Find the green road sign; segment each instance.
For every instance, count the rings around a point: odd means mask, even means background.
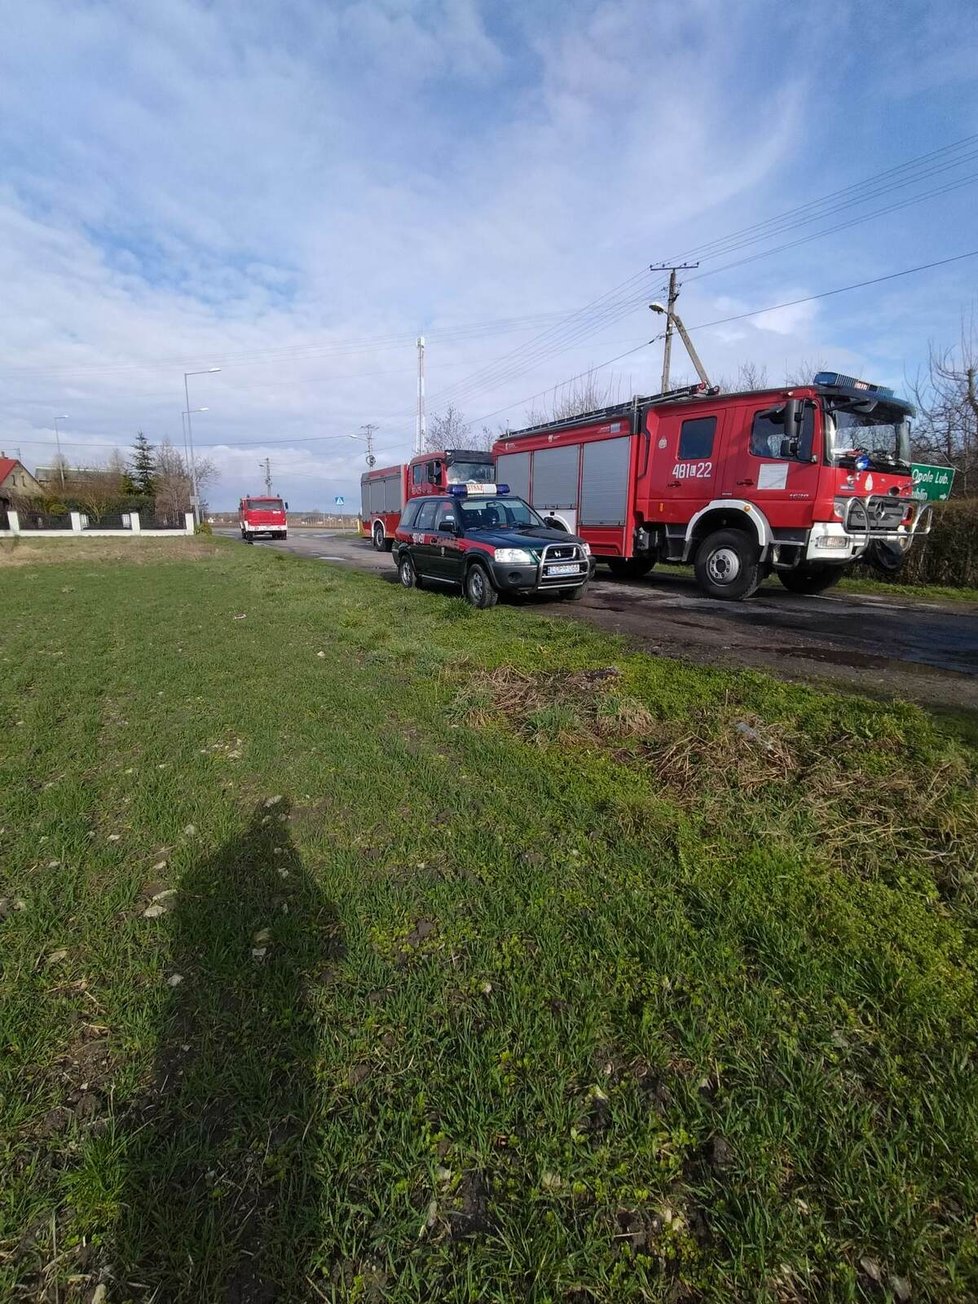
[[[951,489],[955,472],[953,468],[923,464],[912,464],[912,474],[915,497],[929,501],[944,501],[948,499]]]

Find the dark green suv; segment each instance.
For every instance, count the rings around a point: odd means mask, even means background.
[[[583,597],[595,566],[587,542],[547,523],[523,500],[499,487],[495,492],[470,494],[460,485],[449,494],[411,499],[403,511],[394,539],[393,555],[403,586],[460,586],[469,602],[476,607],[494,606],[500,593],[549,594],[574,601]]]

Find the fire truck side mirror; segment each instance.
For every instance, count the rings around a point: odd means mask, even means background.
[[[801,404],[797,398],[788,398],[785,403],[783,411],[783,419],[786,439],[797,439],[797,428],[801,419]]]

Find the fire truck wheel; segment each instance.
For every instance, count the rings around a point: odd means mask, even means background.
[[[465,574],[464,585],[465,597],[472,606],[481,609],[490,608],[498,602],[498,594],[491,581],[484,567],[478,563],[473,563]]]
[[[630,558],[610,558],[607,563],[610,571],[615,578],[640,578],[649,573],[654,567],[655,559],[651,557],[634,557]]]
[[[374,525],[372,531],[372,540],[374,549],[378,551],[384,551],[386,546],[384,528],[381,522],[377,521]]]
[[[725,600],[740,600],[752,595],[759,586],[763,577],[756,542],[742,530],[724,529],[709,535],[701,544],[696,555],[695,572],[700,588],[710,596]]]
[[[830,565],[814,563],[800,566],[790,571],[779,571],[778,576],[782,584],[789,592],[806,595],[818,594],[835,585],[846,572],[847,568],[839,565]]]
[[[418,588],[423,587],[415,569],[413,561],[409,555],[403,555],[398,564],[398,574],[399,580],[402,586],[408,589],[413,587]]]

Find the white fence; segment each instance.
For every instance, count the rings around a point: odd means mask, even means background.
[[[79,511],[70,512],[72,529],[21,529],[21,520],[17,512],[7,510],[7,529],[0,529],[0,539],[81,539],[119,539],[126,535],[144,535],[149,539],[159,539],[159,535],[193,535],[193,512],[185,512],[183,527],[178,526],[174,529],[153,529],[143,532],[138,511],[126,511],[123,515],[123,529],[94,529],[89,526],[89,519]]]
[[[15,511],[8,509],[7,514],[8,529],[0,531],[0,538],[30,538],[117,537],[141,535],[145,533],[153,537],[194,535],[194,519],[192,513],[185,513],[183,528],[155,530],[143,532],[138,512],[123,514],[123,529],[110,529],[92,528],[87,525],[88,518],[79,512],[70,512],[71,529],[21,529],[19,518]]]

